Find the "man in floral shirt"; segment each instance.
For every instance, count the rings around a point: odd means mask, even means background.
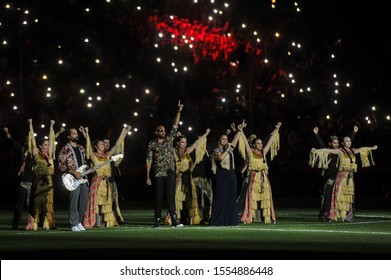
[[[175,164],[173,144],[177,131],[180,118],[180,114],[183,108],[183,105],[179,100],[178,105],[178,110],[172,127],[168,135],[166,135],[166,128],[162,125],[157,125],[155,133],[157,137],[149,142],[147,150],[146,169],[146,183],[149,187],[151,185],[150,172],[153,165],[156,190],[155,211],[155,222],[154,227],[160,227],[162,204],[165,190],[167,198],[169,211],[171,218],[173,227],[183,227],[183,224],[179,224],[175,210]]]

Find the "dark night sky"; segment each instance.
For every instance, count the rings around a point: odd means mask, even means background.
[[[264,37],[260,48],[262,52],[250,69],[248,63],[250,55],[237,46],[233,56],[226,60],[204,61],[194,65],[192,54],[186,49],[174,52],[168,43],[164,48],[155,28],[148,25],[147,17],[156,13],[158,21],[164,21],[166,15],[177,15],[179,19],[201,20],[213,9],[209,1],[201,1],[196,5],[190,1],[178,0],[156,1],[143,1],[141,13],[136,9],[138,2],[129,0],[113,1],[109,4],[104,1],[52,1],[34,0],[27,3],[11,1],[12,9],[0,8],[0,41],[8,39],[8,45],[0,45],[1,66],[0,71],[0,126],[7,126],[19,137],[27,129],[27,119],[32,117],[37,127],[52,118],[59,124],[63,122],[75,126],[82,124],[90,127],[97,137],[109,135],[116,136],[125,121],[140,129],[131,136],[126,147],[133,158],[124,160],[124,174],[141,174],[145,158],[144,149],[157,123],[169,124],[173,117],[179,97],[185,102],[183,121],[195,129],[187,132],[192,141],[208,127],[215,131],[226,127],[230,122],[249,118],[248,91],[253,90],[252,132],[265,136],[277,121],[282,121],[282,151],[276,162],[276,169],[285,170],[300,168],[307,171],[306,162],[309,150],[313,145],[312,126],[320,125],[323,136],[349,133],[354,123],[361,127],[356,145],[379,145],[383,151],[375,155],[379,167],[389,168],[385,155],[390,154],[391,127],[385,116],[391,114],[388,87],[391,43],[387,24],[388,16],[385,1],[375,2],[340,1],[334,0],[298,2],[302,10],[301,14],[293,13],[292,1],[277,1],[277,9],[271,10],[269,1],[250,0],[232,1],[230,8],[215,24],[220,28],[228,21],[235,37],[246,43],[251,28],[257,28]],[[294,73],[298,82],[294,86],[288,82],[285,99],[280,98],[278,79],[272,79],[279,69]],[[352,88],[342,90],[338,106],[333,105],[332,84],[331,75],[334,71],[343,82],[349,81]],[[12,163],[7,173],[11,175],[16,164],[5,138],[0,137],[1,152]],[[297,40],[303,44],[302,50],[293,52],[299,56],[287,57],[290,40]],[[188,65],[190,72],[175,74],[170,63],[173,59],[179,65]],[[87,95],[102,97],[102,102],[95,101],[93,109],[86,108]],[[298,87],[305,88],[307,81],[313,89],[312,94],[298,94]],[[229,61],[238,58],[242,63],[236,70],[229,66]],[[280,44],[270,35],[282,28]],[[53,88],[53,99],[44,98],[48,86]],[[269,65],[260,63],[266,53],[272,58]],[[242,85],[242,93],[235,95],[234,90],[239,81]],[[249,29],[240,30],[241,21],[248,23]],[[30,23],[27,27],[21,25],[23,18],[28,18]],[[45,82],[41,79],[43,73],[48,73],[50,79]],[[368,115],[372,119],[370,126],[363,118]],[[313,61],[313,65],[306,69],[301,65]],[[221,96],[230,100],[226,105],[221,103]],[[156,64],[156,56],[162,57],[163,63]],[[60,57],[66,62],[59,67],[57,62]],[[371,105],[377,105],[377,112],[371,112]],[[144,92],[147,87],[153,92],[147,96]],[[332,114],[330,122],[324,118],[326,114]],[[23,15],[23,9],[29,9],[29,16]],[[331,53],[336,54],[336,59],[330,62]],[[222,6],[225,1],[216,1],[216,6]],[[102,61],[98,66],[94,62],[97,57]],[[87,45],[82,41],[87,37],[91,40]],[[39,23],[34,25],[33,18],[39,18]],[[91,12],[85,13],[85,7],[91,7]],[[86,94],[80,94],[80,88],[86,89]],[[160,45],[159,50],[153,46],[157,41]],[[297,140],[288,145],[292,136]],[[7,80],[13,81],[11,86],[6,85]],[[94,86],[99,79],[101,86]],[[17,97],[9,97],[12,91]],[[16,104],[19,110],[11,109]],[[132,115],[137,110],[139,117]],[[113,86],[119,82],[119,89]],[[134,103],[137,97],[141,103]]]

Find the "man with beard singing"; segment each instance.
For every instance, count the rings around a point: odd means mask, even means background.
[[[78,132],[76,128],[70,128],[67,133],[68,142],[61,150],[59,154],[59,169],[64,173],[69,173],[77,179],[81,179],[81,174],[76,171],[80,166],[87,164],[85,148],[78,143],[79,139]],[[84,214],[87,208],[89,188],[88,183],[84,183],[79,185],[76,189],[70,192],[69,222],[71,230],[75,232],[79,232],[85,230],[82,224]]]

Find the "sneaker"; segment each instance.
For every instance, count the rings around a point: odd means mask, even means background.
[[[183,224],[178,222],[179,221],[175,219],[175,220],[172,221],[172,227],[176,228],[180,228],[185,226]]]
[[[174,228],[180,228],[184,227],[184,225],[180,223],[179,224],[173,225],[171,226]]]
[[[80,232],[80,228],[79,230],[78,226],[73,226],[71,229],[71,231],[76,232]]]
[[[155,226],[155,228],[159,228],[160,226],[160,218],[155,218],[154,228]]]
[[[85,231],[86,230],[82,224],[80,222],[77,226],[77,227],[79,230],[80,231]]]

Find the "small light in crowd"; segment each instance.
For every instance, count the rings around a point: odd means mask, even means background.
[[[311,88],[309,87],[307,87],[307,91],[311,91]]]
[[[140,101],[137,97],[135,100],[136,103],[139,103]]]
[[[15,95],[12,91],[10,94],[11,97],[14,97]]]
[[[174,72],[178,72],[178,69],[176,68],[174,68]]]
[[[90,96],[88,98],[88,100],[92,101],[90,100],[94,99]]]
[[[145,89],[145,93],[148,94],[150,93],[150,90],[149,89]]]
[[[59,50],[60,49],[63,47],[60,45],[57,46]]]
[[[296,46],[296,43],[294,42],[292,42],[292,46]]]
[[[46,94],[46,98],[47,96],[48,98],[52,96],[51,95],[49,92]]]
[[[217,11],[219,10],[215,9],[213,11],[215,14],[219,12]]]
[[[86,93],[85,92],[85,91],[82,87],[82,90],[81,88],[79,92],[82,94]]]
[[[188,127],[188,130],[191,131],[192,131],[192,127]]]
[[[179,125],[183,125],[183,121],[181,121],[180,120]]]
[[[42,77],[43,80],[46,80],[48,77],[44,74]]]
[[[350,87],[350,83],[346,83],[346,87]]]
[[[223,98],[220,100],[224,103],[227,101],[225,100],[227,99]]]
[[[227,9],[229,7],[229,3],[226,3],[225,1],[224,5]]]
[[[11,7],[8,3],[7,5],[6,3],[5,8],[9,9]]]
[[[331,54],[331,58],[335,59],[333,58],[335,58],[334,54]]]
[[[100,86],[100,83],[98,82],[96,82],[96,86]]]
[[[159,56],[156,60],[158,60],[156,61],[160,63],[161,62],[161,58]]]
[[[295,79],[291,79],[291,83],[294,84],[295,83]]]
[[[84,42],[87,43],[89,42],[89,39],[87,38],[85,38]]]
[[[172,21],[174,18],[174,17],[175,16],[171,15],[169,16]]]
[[[326,115],[326,119],[330,119],[330,115]]]
[[[6,85],[10,85],[11,83],[11,81],[7,80],[6,83]]]
[[[187,66],[183,67],[183,71],[185,72],[189,69],[186,67]]]
[[[2,43],[3,45],[7,45],[7,41],[5,39]]]
[[[134,128],[134,131],[137,132],[138,130],[138,128]]]
[[[178,50],[178,46],[174,46],[174,50],[178,51],[176,50]]]
[[[92,104],[91,103],[87,103],[87,107],[90,108],[92,108]]]
[[[107,3],[110,3],[112,1],[110,0],[106,0]]]
[[[117,83],[116,85],[115,83],[115,87],[118,88],[121,86]]]
[[[334,100],[334,104],[338,104],[338,100]]]
[[[96,64],[99,64],[100,62],[99,58],[98,60],[97,58],[95,61]]]
[[[19,108],[17,106],[13,106],[13,110],[17,110]]]
[[[49,87],[47,89],[47,91],[51,92],[49,91],[53,90]]]
[[[335,86],[339,86],[339,84],[337,80],[335,83]]]
[[[48,139],[48,136],[44,136],[44,139]]]
[[[132,132],[130,131],[129,130],[127,134],[129,135],[132,135]]]
[[[102,98],[99,96],[98,96],[95,98],[99,101],[101,101]]]
[[[371,124],[371,121],[369,120],[366,122],[369,124]]]
[[[281,95],[281,98],[284,98],[285,96],[285,94],[283,92]]]
[[[41,128],[45,128],[45,125],[43,124],[41,124]]]
[[[85,9],[86,12],[90,12],[90,9],[88,8]]]
[[[269,61],[266,57],[264,60],[265,65],[266,64],[270,62]]]
[[[120,86],[124,89],[127,87],[125,86],[127,85],[123,84]]]
[[[156,42],[154,45],[155,48],[158,48],[159,46]]]
[[[139,113],[135,112],[132,114],[136,117],[139,115],[137,114]]]
[[[240,91],[240,89],[238,87],[236,90],[236,93],[239,93]]]
[[[23,25],[27,25],[27,21],[25,19],[22,23]]]
[[[193,3],[198,3],[198,0],[192,0],[195,2]]]
[[[372,111],[376,111],[376,107],[374,106],[372,106],[371,109]]]
[[[63,122],[61,126],[63,127],[66,127],[66,124],[64,123]]]
[[[390,120],[391,119],[390,115],[387,115],[386,118],[388,120]]]
[[[241,27],[244,28],[246,28],[246,24],[244,23],[242,23]]]
[[[293,74],[291,73],[289,73],[288,76],[289,78],[293,78]]]
[[[35,19],[34,22],[37,23],[38,23],[38,19]]]
[[[366,115],[365,120],[369,120],[369,117],[367,116]]]
[[[141,6],[137,6],[137,10],[141,10]]]
[[[162,35],[164,34],[160,33],[157,35],[162,38],[164,36]]]
[[[277,31],[275,34],[275,38],[276,36],[277,38],[281,36],[280,35]]]
[[[333,78],[337,78],[337,74],[333,74]]]
[[[170,36],[174,39],[175,38],[175,34],[173,34]]]
[[[61,64],[59,65],[63,64],[63,62],[60,58],[60,60],[58,60],[58,64]]]

